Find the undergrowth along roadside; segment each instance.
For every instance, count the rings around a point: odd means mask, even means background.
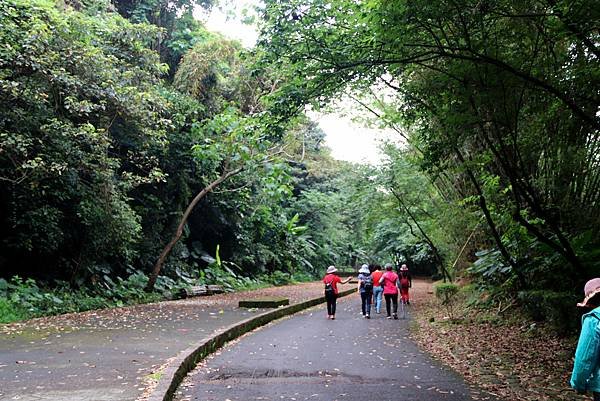
[[[178,298],[184,288],[195,285],[208,284],[222,285],[227,292],[257,289],[309,281],[314,278],[305,274],[290,275],[279,271],[254,278],[250,278],[212,269],[197,279],[181,278],[177,280],[162,276],[158,279],[154,292],[145,292],[148,276],[138,272],[132,274],[125,279],[104,277],[96,288],[82,288],[74,291],[67,282],[56,282],[54,286],[45,286],[32,279],[24,280],[16,275],[9,280],[0,279],[0,324],[16,322],[33,318],[100,309],[128,306]]]
[[[578,395],[568,386],[577,337],[561,337],[547,324],[535,323],[512,310],[499,314],[497,310],[482,310],[467,306],[467,297],[458,297],[454,306],[456,318],[450,319],[446,308],[435,297],[432,283],[421,282],[413,287],[414,321],[411,335],[424,350],[465,377],[468,382],[506,401],[572,401],[592,400],[589,396]]]

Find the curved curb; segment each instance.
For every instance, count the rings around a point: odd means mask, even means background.
[[[288,306],[278,308],[246,319],[231,325],[214,333],[209,337],[205,338],[195,345],[179,353],[177,357],[168,365],[162,373],[157,386],[152,392],[146,400],[149,401],[171,401],[175,392],[189,371],[194,369],[197,364],[208,355],[224,345],[226,343],[246,333],[277,319],[296,313],[300,311],[325,302],[324,297],[319,297]],[[356,288],[352,288],[344,291],[340,291],[338,296],[342,297],[350,294],[356,292]]]

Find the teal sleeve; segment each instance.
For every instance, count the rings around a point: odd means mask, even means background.
[[[590,316],[585,318],[582,324],[582,330],[579,339],[575,355],[575,361],[570,382],[571,386],[578,391],[587,391],[587,382],[600,357],[600,320],[594,316]]]

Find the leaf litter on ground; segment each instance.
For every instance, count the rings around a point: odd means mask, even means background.
[[[551,329],[539,324],[533,325],[527,321],[512,319],[467,319],[451,321],[445,317],[445,311],[434,297],[432,283],[421,280],[415,280],[411,293],[411,303],[415,313],[412,314],[415,320],[411,336],[420,347],[465,377],[468,383],[506,401],[559,401],[592,400],[590,396],[577,395],[568,385],[573,363],[573,355],[576,344],[576,338],[562,338],[553,333]]]

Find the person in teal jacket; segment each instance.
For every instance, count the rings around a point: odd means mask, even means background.
[[[585,296],[584,300],[578,306],[594,309],[582,316],[582,328],[575,355],[575,360],[570,383],[575,390],[580,393],[591,391],[594,397],[594,401],[600,401],[600,278],[594,278],[586,283],[584,290]]]

